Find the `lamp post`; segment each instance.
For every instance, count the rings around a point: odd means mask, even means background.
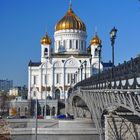
[[[100,69],[101,57],[101,51],[102,45],[100,45],[97,47],[99,58],[99,66],[98,73],[100,77]]]
[[[38,113],[38,109],[37,106],[38,108],[37,101],[37,93],[38,91],[36,87],[35,88],[36,93],[35,106],[35,140],[37,140],[37,134],[38,124],[37,117]]]
[[[110,32],[110,37],[112,49],[112,64],[114,67],[114,47],[116,36],[117,30],[114,26],[113,28]]]
[[[85,69],[85,80],[86,78],[86,71],[87,61],[85,59],[84,63]]]
[[[37,140],[37,126],[38,128],[37,121],[37,95],[36,98],[36,111],[35,118],[36,120],[35,125],[36,123],[35,128],[35,140]]]
[[[46,102],[47,94],[47,62],[48,62],[46,57],[46,63],[45,68],[46,72],[45,81],[45,90],[46,88],[45,95],[45,103],[44,114],[44,118],[46,118],[46,110],[47,100]]]
[[[81,82],[83,78],[82,79],[83,72],[82,74],[83,69],[83,65],[80,66],[81,72]]]
[[[90,77],[92,74],[92,63],[91,65],[92,61],[92,57],[89,58],[90,64]]]
[[[75,75],[75,82],[76,84],[78,80],[77,79],[78,72],[76,70]]]
[[[78,68],[78,73],[77,75],[78,79],[78,83],[80,80],[80,68]]]

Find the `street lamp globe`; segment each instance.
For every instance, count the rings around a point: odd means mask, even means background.
[[[81,65],[80,68],[83,69],[83,65]]]
[[[85,80],[86,78],[86,71],[87,61],[85,59],[84,63],[85,69]]]
[[[115,39],[116,37],[117,30],[114,26],[113,28],[110,32],[110,37],[111,39]]]
[[[87,61],[85,59],[84,64],[86,68],[87,65]]]

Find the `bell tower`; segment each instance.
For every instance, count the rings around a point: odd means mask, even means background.
[[[50,58],[51,54],[51,43],[52,43],[51,39],[48,35],[46,31],[46,35],[41,39],[41,61],[42,63],[46,62],[46,59]]]
[[[92,64],[99,63],[99,57],[102,57],[100,56],[101,48],[101,41],[96,32],[95,35],[90,42],[91,50],[92,60]]]

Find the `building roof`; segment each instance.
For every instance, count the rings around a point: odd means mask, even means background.
[[[41,62],[32,62],[31,59],[28,65],[28,66],[32,66],[37,67],[41,65]]]

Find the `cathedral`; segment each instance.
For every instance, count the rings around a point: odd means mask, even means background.
[[[86,27],[84,23],[74,12],[72,8],[71,3],[68,10],[62,19],[57,23],[55,27],[54,38],[54,45],[52,48],[52,40],[46,32],[45,36],[41,39],[41,62],[34,62],[30,61],[28,67],[28,99],[45,99],[49,96],[53,99],[67,99],[70,95],[72,91],[72,87],[78,82],[87,78],[94,74],[98,73],[99,69],[103,71],[103,64],[101,63],[99,64],[101,56],[99,52],[101,47],[101,41],[97,34],[91,39],[89,48],[86,43],[87,34]]]

